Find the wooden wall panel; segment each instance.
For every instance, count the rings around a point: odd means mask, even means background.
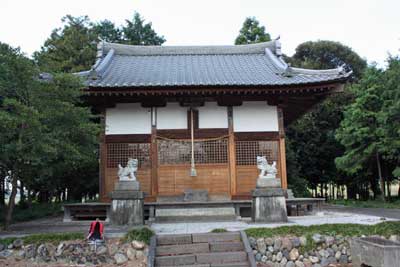
[[[103,196],[102,197],[103,200],[108,202],[110,199],[108,195],[110,192],[114,190],[114,185],[118,178],[117,174],[119,169],[115,168],[106,168],[105,181],[105,192]],[[138,169],[136,176],[138,180],[140,183],[141,190],[147,194],[145,195],[150,195],[151,193],[151,169],[145,168],[147,169]]]
[[[203,164],[196,165],[197,175],[196,177],[190,177],[190,165],[184,164],[186,165],[163,165],[158,167],[159,183],[158,192],[160,196],[177,195],[182,194],[185,189],[203,189],[208,190],[209,194],[229,194],[229,169],[227,164]]]

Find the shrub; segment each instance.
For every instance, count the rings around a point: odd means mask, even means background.
[[[129,242],[135,240],[144,242],[149,245],[151,237],[154,235],[154,232],[150,229],[147,227],[142,227],[140,228],[136,228],[129,230],[122,240],[125,242]]]

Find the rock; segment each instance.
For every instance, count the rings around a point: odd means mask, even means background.
[[[14,243],[12,243],[14,248],[18,249],[22,247],[24,242],[23,241],[22,239],[17,239],[12,242]]]
[[[1,243],[0,244],[0,251],[3,251],[5,249],[5,245]]]
[[[343,255],[347,255],[347,248],[348,247],[344,246],[341,251],[341,252]]]
[[[49,253],[45,244],[41,244],[37,249],[36,254],[37,252],[37,257],[38,257],[43,260],[47,260],[47,259],[49,255]]]
[[[309,259],[311,262],[312,263],[314,264],[319,262],[319,258],[315,256],[310,256]]]
[[[55,256],[58,257],[60,257],[63,253],[65,248],[65,244],[61,242],[57,247],[55,252]]]
[[[131,242],[132,247],[136,250],[143,250],[145,248],[145,244],[143,242],[134,240],[134,241]]]
[[[283,256],[288,259],[289,257],[289,251],[285,249],[285,250],[282,251]]]
[[[12,243],[8,245],[7,248],[9,249],[13,249],[13,244]]]
[[[140,250],[137,250],[136,253],[136,258],[139,259],[144,258],[144,252]]]
[[[341,255],[339,259],[339,263],[342,264],[346,264],[349,262],[349,258],[351,258],[346,255]]]
[[[16,260],[21,260],[25,258],[25,251],[23,250],[18,250],[15,254],[14,256]]]
[[[263,255],[265,256],[262,256],[261,261],[262,262],[264,263],[268,261],[268,260],[267,256]]]
[[[280,262],[281,266],[286,266],[287,260],[287,258],[283,257]]]
[[[335,244],[334,243],[331,247],[335,252],[338,251],[338,246]]]
[[[295,267],[295,263],[292,261],[288,261],[286,265],[286,267]]]
[[[286,237],[282,238],[281,250],[282,249],[288,249],[286,250],[291,251],[293,247],[293,245],[290,239]]]
[[[309,259],[305,258],[304,260],[303,258],[303,263],[305,267],[312,267],[312,263]]]
[[[329,252],[326,250],[322,249],[318,251],[318,252],[320,256],[320,257],[324,258],[328,258],[329,256]]]
[[[339,260],[341,256],[341,252],[339,251],[338,250],[335,254],[335,258],[338,260]]]
[[[325,236],[325,244],[328,246],[330,246],[334,244],[335,240],[335,238],[331,236],[327,236],[326,238]]]
[[[118,246],[114,244],[111,244],[108,249],[109,250],[109,254],[112,256],[116,254],[118,250]]]
[[[249,237],[248,239],[251,247],[254,249],[256,248],[256,239],[253,237]]]
[[[274,244],[274,240],[271,238],[265,238],[264,240],[266,245],[269,246],[273,246]]]
[[[335,255],[335,251],[331,248],[327,248],[326,250],[329,254],[329,256],[334,256]]]
[[[301,236],[299,239],[301,247],[302,246],[306,246],[307,244],[307,238],[305,236]]]
[[[256,261],[260,262],[261,260],[263,255],[261,253],[257,253],[255,256]]]
[[[282,262],[281,261],[283,257],[283,256],[282,252],[279,251],[276,255],[276,259],[278,262]]]
[[[298,259],[298,260],[303,261],[304,257],[303,255],[300,255]]]
[[[319,234],[315,234],[312,236],[312,240],[317,244],[323,243],[324,241],[324,237]]]
[[[13,250],[7,249],[0,252],[0,259],[6,259],[12,255],[13,254]]]
[[[103,246],[98,246],[100,247],[97,247],[96,255],[102,255],[107,253],[107,247]]]
[[[300,239],[297,237],[295,237],[291,239],[291,241],[294,247],[296,247],[296,248],[300,246],[301,244]]]
[[[35,258],[37,249],[35,244],[30,244],[24,247],[25,254],[25,257],[29,259],[34,258]]]
[[[295,266],[298,267],[305,267],[304,263],[298,260],[296,261],[295,262]]]
[[[330,263],[330,262],[327,258],[323,258],[321,261],[321,263],[320,263],[322,267],[327,267]]]
[[[273,253],[269,251],[267,251],[266,254],[267,257],[270,261],[272,259]]]
[[[264,255],[263,257],[262,255],[261,262],[263,262],[264,263],[268,261],[268,257]]]
[[[268,246],[268,251],[272,253],[273,251],[274,253],[274,249],[273,246]]]
[[[277,238],[274,240],[274,251],[277,252],[281,249],[282,241],[281,239]]]
[[[319,264],[315,264],[311,267],[321,267],[321,265]]]
[[[114,259],[116,263],[116,264],[120,265],[123,264],[128,261],[127,257],[123,254],[121,253],[117,253],[114,255]]]
[[[276,256],[277,255],[273,254],[272,259],[273,262],[276,262]]]
[[[299,255],[298,249],[294,248],[290,251],[289,255],[289,259],[292,261],[294,261],[298,259]]]
[[[267,249],[267,247],[265,242],[263,238],[259,238],[258,240],[257,238],[257,247],[258,251],[262,254],[266,254],[265,253]]]
[[[133,250],[135,249],[129,247],[126,252],[127,256],[129,260],[133,260],[136,259],[136,250]]]

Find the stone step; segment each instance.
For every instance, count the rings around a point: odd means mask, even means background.
[[[241,241],[240,233],[238,232],[228,232],[224,233],[206,233],[192,234],[192,242],[195,243],[207,243],[224,242]]]
[[[240,251],[244,251],[244,246],[242,242],[238,242],[234,241],[236,242],[214,242],[209,244],[209,245],[210,252],[225,252]],[[203,243],[198,243],[201,244]]]
[[[210,251],[210,247],[208,243],[198,243],[194,244],[189,244],[171,245],[157,246],[156,251],[156,256],[164,256],[181,255],[188,254],[205,253],[209,253]]]
[[[158,222],[163,222],[186,221],[205,221],[212,220],[217,221],[232,220],[236,219],[235,209],[232,205],[231,207],[206,207],[198,208],[194,207],[190,208],[189,207],[181,208],[164,208],[158,207],[155,212],[155,220]]]
[[[211,264],[210,267],[250,267],[249,263],[247,262],[240,262],[236,263],[231,263],[215,264]]]
[[[234,252],[216,252],[212,253],[196,254],[196,262],[201,264],[205,263],[206,265],[207,263],[212,265],[215,264],[219,264],[236,263],[243,262],[247,261],[247,256],[246,252],[242,251],[238,251]],[[227,265],[230,266],[232,265]]]
[[[191,244],[192,242],[192,235],[190,234],[176,234],[172,235],[157,235],[157,240],[156,242],[158,246],[167,245],[172,245],[187,244]]]
[[[156,257],[155,260],[155,264],[157,267],[164,266],[176,266],[195,265],[196,261],[196,256],[194,255],[180,255],[176,256],[166,256]]]

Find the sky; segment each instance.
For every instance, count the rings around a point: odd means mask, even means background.
[[[125,20],[132,18],[134,11],[138,11],[147,22],[152,22],[155,31],[167,39],[166,45],[225,45],[233,43],[245,18],[249,16],[255,16],[271,35],[272,39],[281,36],[282,49],[285,54],[292,55],[299,44],[306,41],[325,40],[334,40],[349,46],[369,63],[376,62],[383,67],[388,54],[400,55],[400,0],[252,0],[112,0],[0,0],[0,41],[18,47],[28,55],[39,49],[54,28],[62,26],[61,18],[67,14],[75,16],[88,15],[92,21],[107,19],[121,26]]]

